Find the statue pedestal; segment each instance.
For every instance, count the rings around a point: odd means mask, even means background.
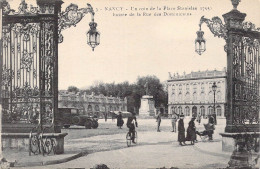
[[[154,103],[153,96],[145,95],[143,97],[142,95],[141,101],[141,105],[139,111],[139,117],[153,117],[155,114],[155,108]]]

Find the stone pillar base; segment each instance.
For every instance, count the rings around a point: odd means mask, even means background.
[[[233,152],[235,149],[235,139],[231,137],[222,137],[222,151],[229,152]]]
[[[249,168],[253,168],[257,166],[257,162],[259,157],[259,140],[260,132],[241,132],[239,133],[219,133],[222,137],[222,150],[224,151],[228,151],[232,152],[229,163],[228,162],[229,166],[228,168],[236,169],[241,168],[239,169]]]
[[[29,133],[2,133],[2,150],[6,150],[10,149],[18,151],[27,151],[29,154]],[[43,138],[45,137],[52,138],[55,140],[56,146],[55,153],[58,154],[63,154],[64,152],[64,137],[68,134],[66,133],[45,133],[44,135],[43,133]]]

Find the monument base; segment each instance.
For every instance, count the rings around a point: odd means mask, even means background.
[[[155,115],[155,112],[139,112],[139,113],[138,117],[144,119],[153,119]]]
[[[141,101],[141,105],[139,111],[139,117],[143,118],[150,117],[154,117],[155,115],[155,110],[153,96],[145,95],[143,97],[142,95]]]

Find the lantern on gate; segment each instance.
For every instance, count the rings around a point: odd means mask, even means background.
[[[100,34],[96,29],[97,25],[96,21],[95,23],[93,18],[92,20],[93,21],[89,23],[90,29],[87,33],[87,44],[91,46],[91,47],[94,52],[94,48],[100,44]]]
[[[204,33],[205,32],[201,31],[201,27],[199,31],[197,31],[197,37],[195,41],[195,50],[200,56],[206,49],[206,41],[203,37]]]

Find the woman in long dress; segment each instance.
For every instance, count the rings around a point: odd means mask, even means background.
[[[180,118],[178,122],[178,139],[179,143],[181,146],[185,145],[185,132],[184,123],[183,118],[184,120],[184,115],[182,115],[184,114],[180,115]]]
[[[194,118],[193,117],[189,123],[188,129],[187,130],[186,141],[191,141],[191,145],[194,145],[194,141],[196,140],[196,129],[194,121],[196,119]]]
[[[123,121],[122,114],[120,111],[119,114],[117,117],[117,125],[121,130],[121,126],[122,127],[124,122]]]

